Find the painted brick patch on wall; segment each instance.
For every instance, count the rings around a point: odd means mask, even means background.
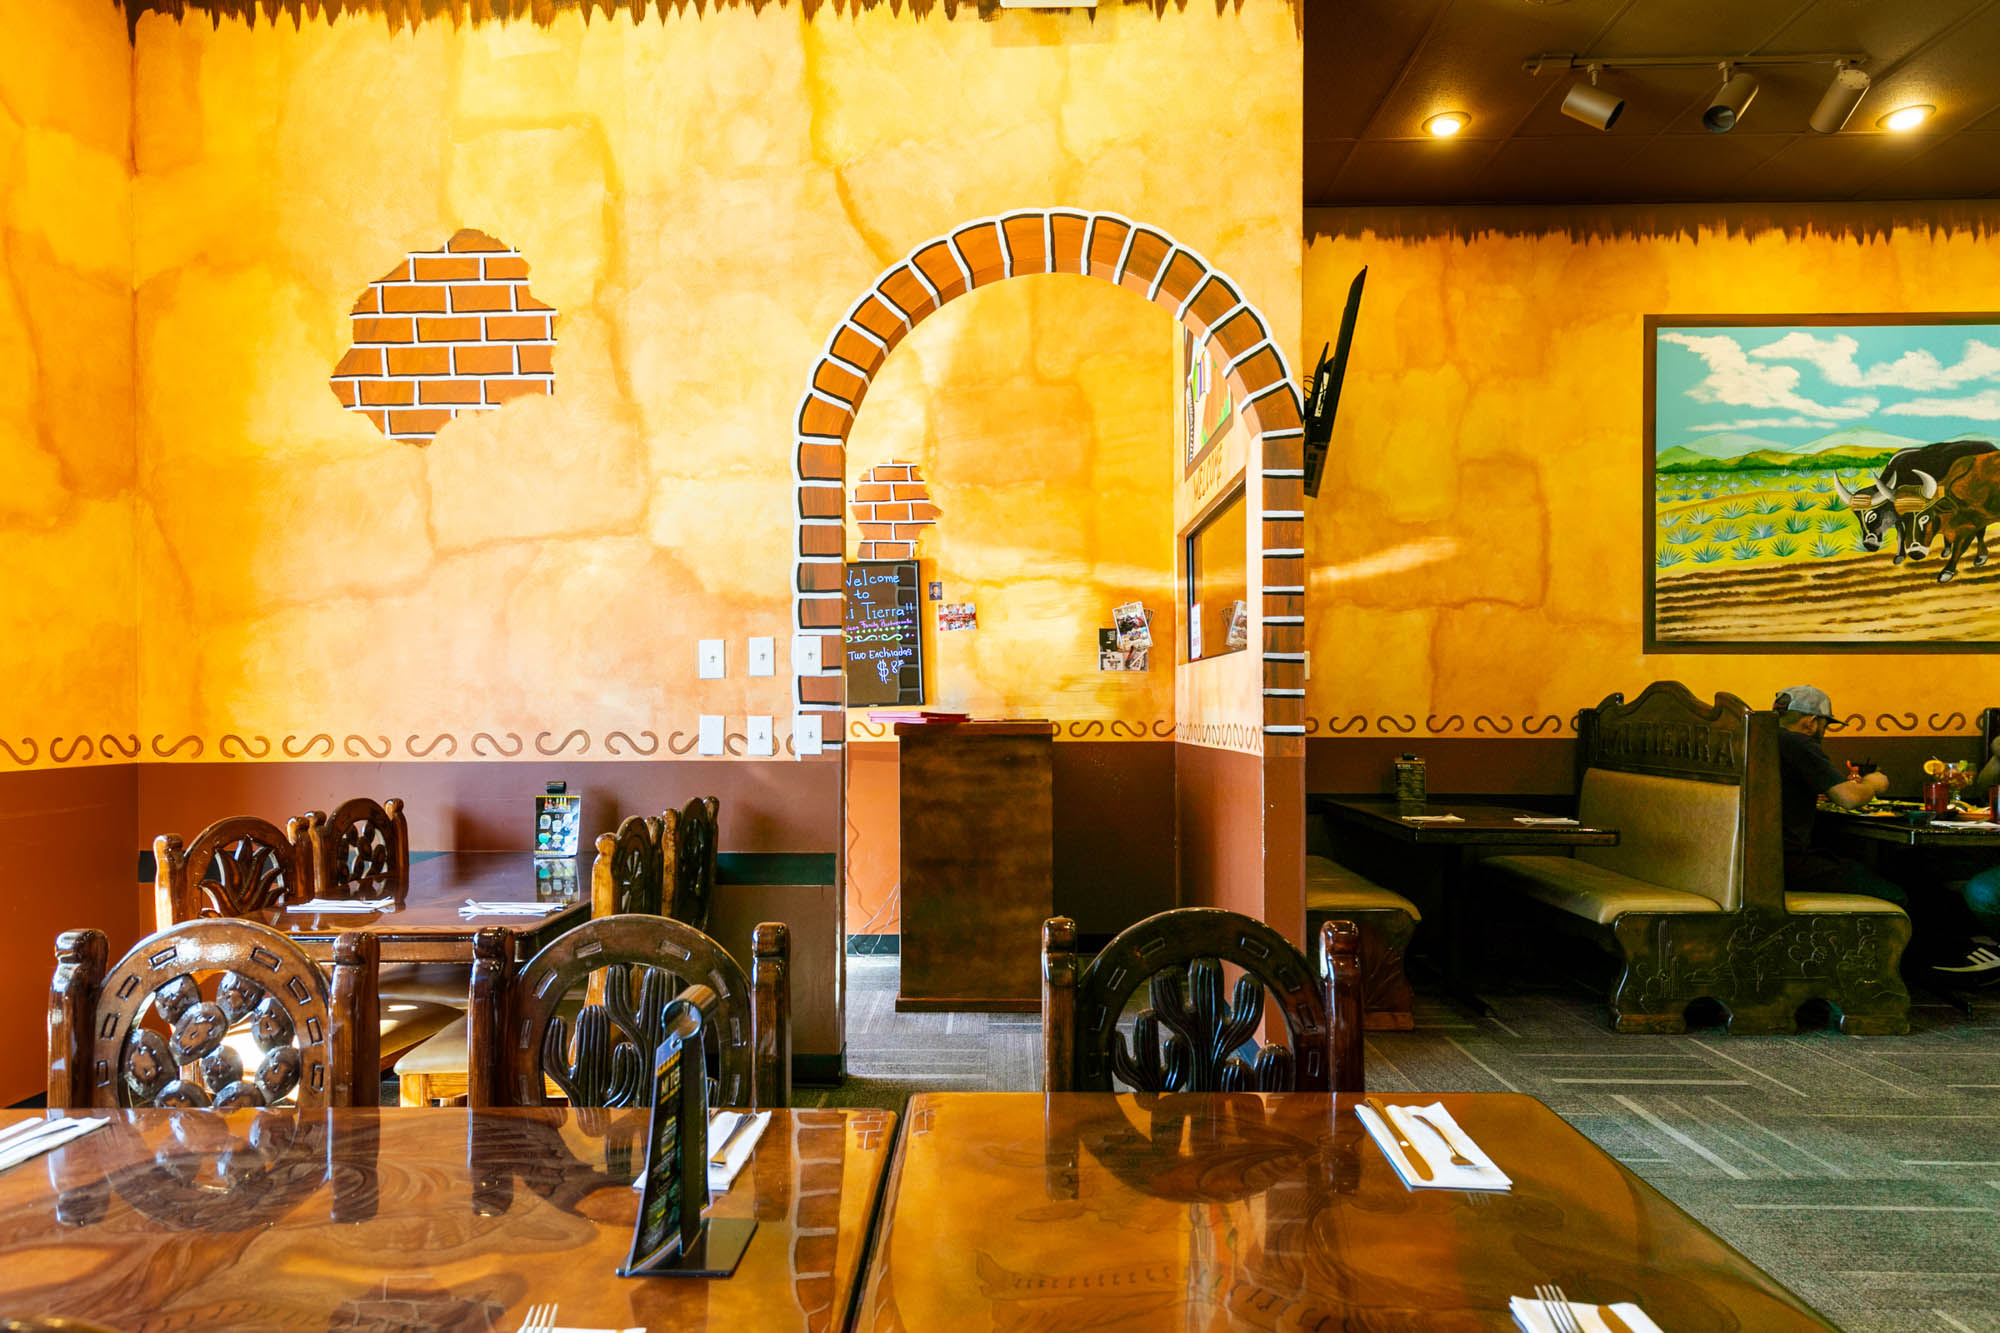
[[[941,511],[931,501],[927,486],[917,466],[893,460],[873,467],[858,480],[849,506],[861,537],[857,559],[905,560],[913,558],[923,529],[936,523]]]
[[[553,394],[554,308],[534,297],[528,287],[529,265],[521,254],[482,232],[463,228],[439,251],[413,252],[364,291],[352,309],[352,343],[333,372],[331,388],[344,408],[365,414],[388,437],[427,446],[439,429],[461,414],[496,410],[519,396]]]

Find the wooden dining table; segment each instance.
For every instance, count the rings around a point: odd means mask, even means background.
[[[473,939],[481,929],[497,926],[514,934],[518,961],[591,917],[588,879],[579,884],[576,861],[539,858],[528,852],[447,852],[412,859],[407,893],[399,905],[379,912],[317,912],[304,905],[269,908],[246,915],[284,932],[318,962],[331,962],[334,937],[343,932],[365,931],[379,937],[381,963],[471,963]],[[461,916],[466,899],[514,903],[552,902],[557,907],[543,917],[504,915]]]
[[[953,1333],[990,1329],[1233,1329],[1297,1333],[1513,1330],[1507,1301],[1551,1282],[1575,1302],[1635,1302],[1668,1333],[1772,1333],[1833,1328],[1796,1297],[1534,1099],[1520,1094],[1440,1094],[1386,1100],[1443,1104],[1514,1182],[1506,1194],[1407,1189],[1353,1114],[1354,1097],[1319,1094],[1085,1094],[923,1093],[910,1101],[855,1326],[866,1333]]]
[[[1981,824],[1971,828],[1940,828],[1928,822],[1912,823],[1906,811],[1839,810],[1820,807],[1815,816],[1816,832],[1825,831],[1837,838],[1852,838],[1868,842],[1923,849],[2000,849],[2000,825],[1962,815],[1947,816],[1952,822]]]
[[[1446,989],[1455,998],[1483,1015],[1491,1010],[1475,993],[1467,961],[1470,876],[1474,848],[1501,847],[1517,852],[1618,844],[1617,829],[1542,822],[1552,817],[1543,812],[1477,803],[1434,802],[1413,807],[1390,800],[1345,800],[1308,797],[1311,809],[1362,835],[1408,846],[1416,851],[1416,872],[1432,884],[1441,913],[1443,968]]]
[[[897,1119],[882,1110],[778,1110],[734,1186],[711,1203],[709,1217],[754,1218],[758,1226],[733,1277],[723,1278],[616,1277],[631,1243],[646,1112],[360,1108],[313,1112],[107,1111],[111,1125],[0,1175],[0,1316],[63,1315],[115,1329],[464,1331],[518,1330],[530,1307],[554,1302],[558,1326],[589,1329],[829,1333],[846,1325]],[[33,1113],[0,1111],[0,1130]]]

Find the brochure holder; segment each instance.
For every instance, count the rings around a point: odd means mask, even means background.
[[[534,852],[537,857],[575,857],[579,850],[581,818],[581,796],[566,794],[566,782],[548,782],[545,794],[535,798],[536,814]]]
[[[707,1086],[703,1055],[701,1009],[683,997],[666,1006],[666,1032],[655,1053],[652,1101],[639,1207],[629,1259],[616,1271],[622,1277],[730,1277],[735,1271],[757,1227],[754,1219],[707,1219]]]

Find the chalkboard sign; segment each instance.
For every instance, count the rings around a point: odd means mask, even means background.
[[[919,612],[918,565],[916,561],[866,561],[847,563],[845,570],[844,662],[847,705],[851,706],[923,704],[924,700],[921,621]]]

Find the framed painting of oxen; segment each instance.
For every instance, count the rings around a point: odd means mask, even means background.
[[[1647,316],[1645,323],[1644,573],[1647,652],[1962,651],[2000,648],[2000,533],[1989,552],[1988,527],[2000,521],[2000,314]]]

